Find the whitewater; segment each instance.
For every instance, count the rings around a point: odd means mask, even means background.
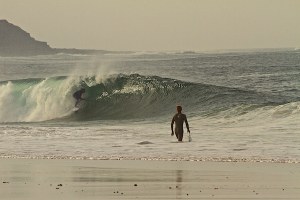
[[[217,52],[147,52],[119,54],[87,55],[79,55],[63,54],[27,57],[0,57],[0,157],[13,158],[80,159],[181,160],[237,161],[242,162],[300,162],[300,124],[300,51],[279,49],[271,51]],[[176,105],[182,105],[183,111],[188,117],[193,141],[189,143],[185,134],[183,143],[177,143],[176,138],[171,136],[170,122],[176,111]],[[79,112],[73,112],[75,101],[71,94],[82,88],[86,88],[85,101],[81,101]]]

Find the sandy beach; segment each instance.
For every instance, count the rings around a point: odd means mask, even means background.
[[[300,199],[300,164],[274,163],[237,163],[215,162],[185,162],[163,161],[135,161],[85,160],[59,160],[27,159],[1,159],[0,172],[0,189],[1,199],[29,199],[33,200],[44,199],[286,199]]]

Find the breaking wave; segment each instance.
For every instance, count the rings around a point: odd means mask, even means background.
[[[281,107],[285,107],[289,111],[289,104],[293,110],[293,115],[295,110],[299,110],[299,105],[296,99],[289,97],[269,95],[262,93],[199,83],[184,82],[179,80],[164,78],[157,76],[144,76],[137,74],[126,75],[122,74],[117,74],[106,77],[94,76],[66,76],[43,78],[35,78],[0,82],[0,122],[31,122],[51,120],[78,120],[143,119],[152,117],[156,118],[174,113],[174,108],[176,104],[181,104],[190,116],[210,116],[221,115],[224,117],[229,117],[244,114],[265,108],[277,110]],[[72,111],[75,101],[72,96],[73,92],[81,88],[86,88],[86,101],[82,101],[80,110],[76,113]]]

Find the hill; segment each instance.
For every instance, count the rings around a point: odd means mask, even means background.
[[[37,55],[52,54],[56,52],[45,42],[38,41],[31,37],[30,34],[23,30],[21,28],[10,23],[6,20],[0,20],[0,56],[24,56]]]
[[[6,20],[0,20],[0,56],[24,56],[45,55],[62,53],[71,54],[95,54],[118,53],[130,53],[132,52],[118,51],[95,50],[91,49],[78,49],[72,48],[74,49],[60,48],[51,48],[46,42],[38,41],[31,36],[30,34],[14,24],[10,23]]]

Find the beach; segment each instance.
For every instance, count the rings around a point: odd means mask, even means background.
[[[290,50],[279,50],[271,52],[183,53],[143,53],[104,55],[75,55],[63,54],[27,57],[0,57],[0,90],[0,199],[26,200],[55,199],[67,200],[86,199],[262,199],[300,199],[300,140],[299,133],[300,127],[299,52]],[[190,125],[192,142],[188,142],[186,131],[182,143],[178,143],[175,136],[171,136],[170,123],[175,113],[177,103],[181,105]],[[73,111],[75,101],[72,94],[82,88],[87,90],[78,112]]]
[[[43,199],[286,199],[300,199],[300,188],[299,184],[300,176],[300,165],[288,163],[228,162],[203,162],[181,161],[157,161],[129,160],[77,160],[57,159],[53,160],[41,159],[1,159],[0,172],[1,187],[0,187],[1,199],[28,199],[32,200]]]
[[[117,200],[121,199],[160,200],[186,199],[209,200],[300,200],[300,29],[296,19],[300,19],[300,0],[253,0],[249,1],[171,0],[158,1],[132,0],[48,1],[29,0],[25,1],[0,0],[0,200]]]

